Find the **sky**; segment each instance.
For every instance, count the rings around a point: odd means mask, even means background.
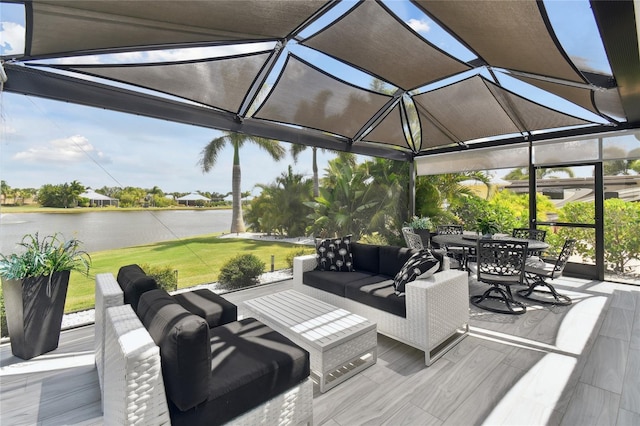
[[[221,154],[217,164],[211,172],[204,175],[197,164],[202,148],[212,139],[223,135],[219,131],[33,97],[2,92],[0,96],[0,178],[13,188],[38,188],[44,184],[59,184],[76,180],[85,186],[96,189],[105,186],[133,186],[147,188],[157,186],[166,192],[181,192],[202,191],[226,193],[231,191],[232,150],[228,146]],[[593,19],[586,0],[567,2],[546,2],[552,22],[556,28],[558,37],[575,61],[585,63],[592,69],[607,71],[606,58],[592,31],[585,30],[585,23]],[[310,177],[312,173],[311,149],[305,150],[294,165],[290,156],[276,163],[256,147],[248,144],[240,152],[242,171],[242,191],[260,192],[254,188],[257,183],[271,183],[292,164],[294,172]],[[385,2],[402,19],[421,35],[464,60],[471,60],[470,53],[407,2]],[[0,53],[21,52],[24,47],[24,19],[21,5],[0,4]],[[115,61],[138,60],[149,61],[185,57],[181,52],[169,51],[150,54],[129,54]],[[341,76],[351,82],[367,87],[368,78],[357,71],[331,61],[326,67],[341,70]],[[334,154],[319,152],[319,167],[321,172]],[[84,57],[82,63],[106,61],[100,57]],[[351,7],[352,1],[332,12],[339,13]],[[298,46],[290,46],[297,55],[305,50]],[[585,45],[590,47],[588,52],[581,52]],[[288,151],[291,144],[282,143]]]

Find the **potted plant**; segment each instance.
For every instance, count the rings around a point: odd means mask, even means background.
[[[488,217],[478,218],[476,221],[476,231],[480,233],[483,238],[492,238],[493,234],[498,232],[499,230],[497,222],[493,219]]]
[[[70,273],[73,269],[87,275],[89,271],[91,259],[87,252],[80,250],[81,242],[76,239],[65,240],[58,233],[41,238],[37,233],[25,235],[19,245],[24,250],[7,256],[0,254],[0,271],[9,335],[13,354],[23,359],[28,359],[56,349],[58,345]]]
[[[420,236],[422,240],[424,247],[430,247],[430,230],[434,228],[433,223],[429,217],[423,217],[413,216],[410,222],[405,223],[405,226],[410,227],[414,230],[414,232]]]

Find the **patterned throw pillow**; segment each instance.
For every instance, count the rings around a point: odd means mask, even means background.
[[[353,260],[351,250],[351,242],[352,234],[347,236],[333,239],[324,239],[317,243],[316,249],[317,265],[316,270],[323,271],[353,272]]]
[[[433,255],[430,250],[421,250],[409,258],[394,278],[394,286],[396,295],[401,296],[405,296],[405,287],[407,283],[413,281],[419,277],[426,278],[434,274],[439,268],[439,262]]]

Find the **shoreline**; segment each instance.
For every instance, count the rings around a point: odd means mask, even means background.
[[[230,206],[201,207],[191,206],[150,207],[83,207],[61,208],[33,206],[28,207],[22,206],[10,206],[2,205],[0,208],[0,215],[16,213],[17,214],[41,213],[64,214],[79,214],[93,212],[119,212],[142,211],[155,211],[196,210],[200,211],[205,210],[233,210]]]

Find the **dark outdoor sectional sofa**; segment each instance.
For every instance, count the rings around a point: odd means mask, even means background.
[[[293,267],[294,289],[318,299],[353,312],[377,323],[378,332],[425,351],[425,361],[428,366],[468,334],[469,313],[468,298],[468,278],[466,272],[448,269],[448,258],[439,257],[441,269],[428,278],[419,278],[407,284],[405,294],[401,296],[397,295],[392,281],[405,263],[417,250],[404,247],[350,243],[353,272],[340,272],[317,269],[317,254],[295,257]]]
[[[139,424],[212,425],[230,422],[252,423],[254,418],[273,419],[273,423],[310,423],[312,419],[312,386],[308,352],[253,317],[237,321],[237,307],[220,296],[205,289],[171,295],[161,289],[136,265],[128,265],[119,271],[117,282],[110,273],[96,276],[96,357],[103,396],[104,424]],[[138,339],[140,347],[130,348],[123,339],[133,330],[145,338]],[[156,375],[149,375],[154,355],[137,358],[141,353],[155,350],[158,366]]]

